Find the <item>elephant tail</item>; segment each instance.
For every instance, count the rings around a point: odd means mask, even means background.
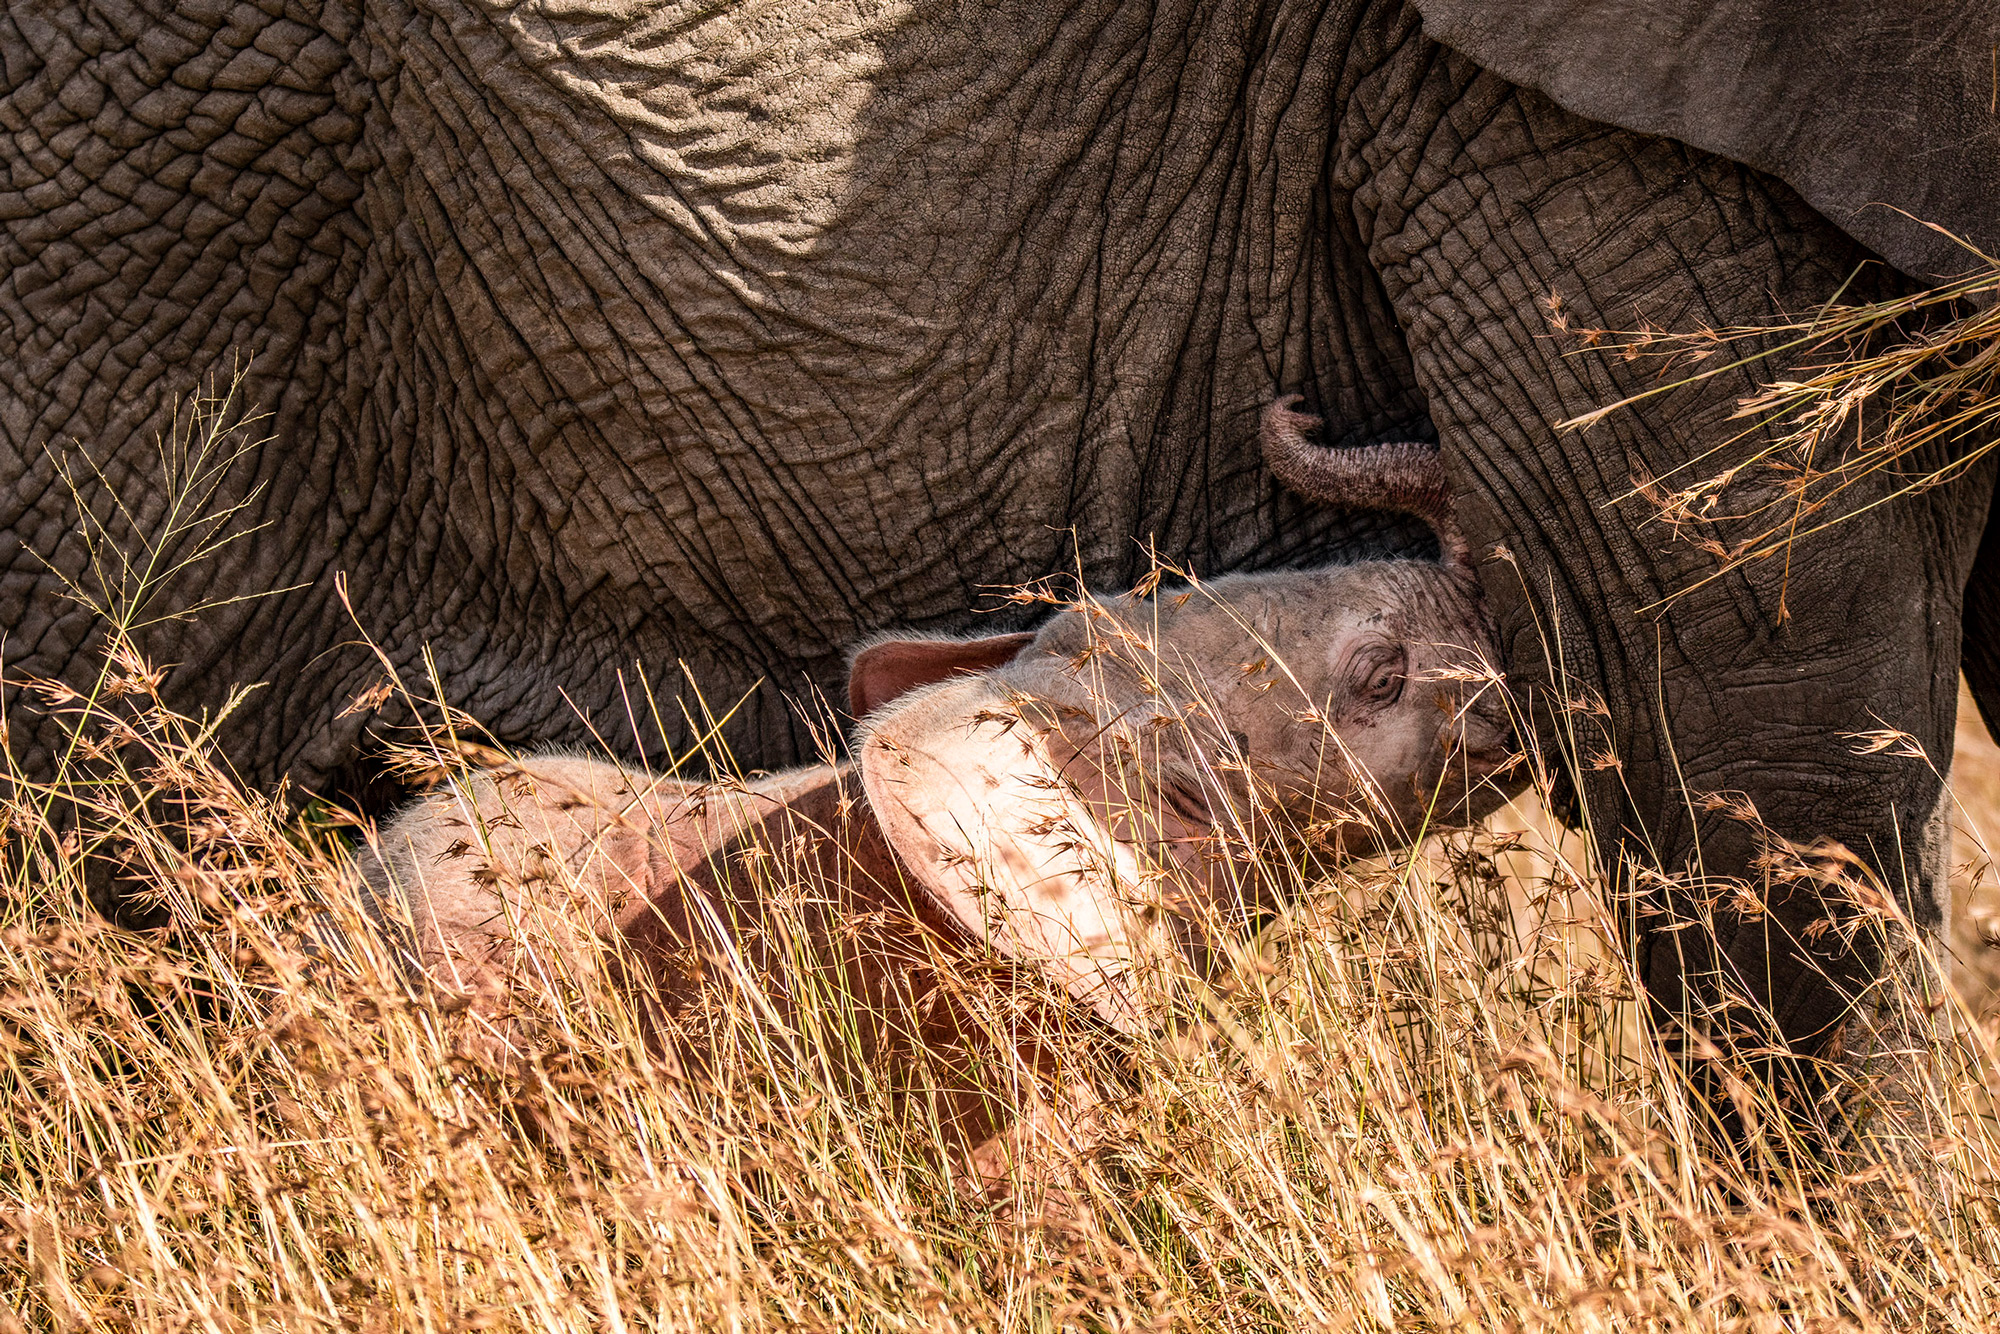
[[[1445,479],[1438,446],[1416,442],[1395,442],[1337,449],[1311,441],[1308,434],[1320,425],[1319,417],[1293,410],[1300,397],[1288,394],[1265,407],[1260,421],[1260,444],[1266,464],[1285,487],[1315,502],[1343,507],[1408,513],[1426,521],[1438,536],[1444,565],[1469,575],[1473,572],[1470,551],[1457,523],[1451,493]]]

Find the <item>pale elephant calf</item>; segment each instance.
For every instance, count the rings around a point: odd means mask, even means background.
[[[1265,417],[1265,452],[1285,480],[1318,498],[1420,512],[1440,530],[1445,562],[1381,561],[1320,570],[1231,576],[1189,589],[1074,604],[1035,633],[966,640],[886,638],[853,658],[849,702],[861,722],[856,761],[781,773],[741,786],[639,780],[607,762],[550,756],[474,775],[418,802],[386,827],[366,873],[378,894],[397,893],[408,903],[425,972],[497,1016],[523,976],[591,975],[598,946],[615,939],[614,974],[640,989],[642,1011],[685,1067],[713,1066],[693,1021],[703,996],[734,995],[786,1020],[836,1024],[846,1052],[978,1145],[1009,1119],[1011,1098],[1048,1071],[1043,1026],[1063,1022],[1069,1005],[1026,1004],[1001,1035],[966,1005],[959,977],[996,961],[1050,978],[1107,1025],[1129,1032],[1148,1021],[1144,966],[1175,949],[1201,967],[1221,932],[1281,906],[1268,847],[1311,841],[1334,856],[1391,845],[1477,814],[1477,792],[1506,758],[1510,731],[1492,680],[1492,632],[1445,508],[1433,452],[1412,445],[1329,452],[1302,443],[1303,419],[1276,405]]]

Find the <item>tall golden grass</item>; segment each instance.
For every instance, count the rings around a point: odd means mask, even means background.
[[[1011,1191],[976,1190],[943,1130],[904,1124],[878,1087],[834,1078],[842,1025],[779,1022],[738,997],[719,997],[716,1024],[741,1057],[720,1087],[690,1087],[647,1051],[633,1006],[598,975],[558,978],[521,1002],[526,1065],[492,1063],[474,1015],[450,995],[413,988],[357,900],[341,830],[241,788],[196,725],[160,703],[158,671],[120,647],[96,696],[66,699],[80,763],[60,789],[14,777],[6,804],[11,909],[0,939],[0,1290],[20,1327],[495,1329],[926,1328],[1989,1329],[2000,1312],[2000,1220],[1991,1206],[2000,1139],[1984,1110],[1985,1033],[1966,1021],[1929,1028],[1914,1108],[1805,1151],[1771,1091],[1739,1078],[1732,1090],[1756,1131],[1732,1151],[1701,1131],[1704,1108],[1649,1034],[1620,948],[1622,871],[1600,865],[1583,835],[1534,844],[1531,818],[1330,876],[1180,1019],[1125,1047],[1078,1035],[1064,1059],[1103,1099],[1087,1120],[1023,1148]],[[148,933],[113,929],[80,908],[89,858],[106,858],[169,919]]]
[[[2000,1320],[2000,1133],[1987,1111],[1990,1033],[1937,986],[1945,965],[1908,937],[1879,894],[1859,924],[1919,953],[1891,974],[1910,1046],[1878,1087],[1858,1064],[1831,1127],[1744,1072],[1669,1059],[1648,1023],[1623,947],[1637,872],[1607,861],[1585,831],[1554,837],[1527,800],[1490,828],[1316,876],[1295,911],[1236,954],[1232,968],[1145,1037],[1118,1044],[1080,1030],[1063,1050],[1064,1079],[1097,1089],[1091,1114],[1022,1142],[1005,1189],[970,1182],[948,1130],[906,1121],[880,1081],[842,1079],[840,997],[786,1022],[739,994],[717,994],[712,1029],[733,1054],[721,1079],[693,1084],[650,1052],[631,1001],[589,968],[522,992],[514,1024],[530,1056],[502,1064],[472,1008],[413,980],[355,892],[349,829],[323,807],[296,809],[238,783],[202,721],[175,714],[114,599],[105,669],[91,690],[39,689],[72,738],[52,779],[0,784],[7,892],[0,957],[0,1324],[10,1329],[781,1330],[1991,1330]],[[165,919],[143,933],[109,926],[82,906],[93,862]],[[1719,1083],[1749,1129],[1733,1144],[1706,1132],[1695,1076]],[[414,758],[442,772],[462,761],[443,729]],[[771,848],[772,884],[782,888],[785,848]]]

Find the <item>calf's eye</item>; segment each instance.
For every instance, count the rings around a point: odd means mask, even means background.
[[[1406,680],[1406,660],[1401,648],[1368,654],[1357,663],[1356,693],[1360,701],[1371,705],[1382,706],[1393,703],[1399,698]]]

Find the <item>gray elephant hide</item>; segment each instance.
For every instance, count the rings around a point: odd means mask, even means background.
[[[1511,81],[1542,91],[1567,110],[1593,120],[1683,141],[1777,176],[1833,222],[1907,274],[1929,281],[1972,268],[1978,257],[1925,223],[1948,229],[1991,256],[2000,251],[2000,6],[1945,0],[1651,0],[1414,0],[1428,36]]]

